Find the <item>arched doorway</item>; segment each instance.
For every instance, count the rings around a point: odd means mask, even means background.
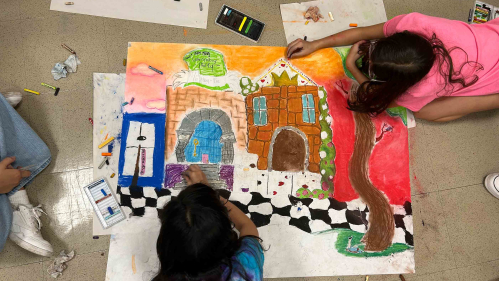
[[[220,143],[220,139],[222,135],[222,130],[220,126],[212,121],[206,120],[199,123],[189,141],[189,142],[184,151],[187,162],[220,163],[222,156],[222,151],[223,143]]]
[[[189,153],[192,157],[194,150],[194,139],[193,135],[201,123],[208,121],[206,124],[201,126],[205,129],[200,130],[200,135],[206,135],[206,127],[211,132],[216,132],[218,137],[216,142],[213,137],[212,147],[216,147],[217,142],[221,151],[220,161],[219,159],[216,163],[227,164],[232,164],[234,157],[234,145],[236,139],[232,129],[231,119],[225,112],[219,109],[211,108],[203,108],[189,113],[183,118],[179,127],[177,130],[177,143],[175,151],[177,162],[192,162],[186,158],[187,154],[186,150],[188,145],[192,145],[192,149]],[[202,154],[197,153],[197,148],[199,148],[199,138],[196,147],[196,154],[199,155],[194,162],[203,162]],[[218,154],[213,151],[213,155]],[[208,159],[210,156],[208,152]],[[209,162],[215,163],[210,160]]]
[[[302,136],[302,132],[295,128],[289,127],[278,128],[274,134],[271,145],[272,147],[271,152],[269,155],[269,166],[270,170],[294,172],[303,171],[308,167],[308,145],[306,137]]]

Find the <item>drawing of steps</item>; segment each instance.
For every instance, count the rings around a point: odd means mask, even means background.
[[[216,164],[197,164],[200,168],[205,174],[207,178],[208,182],[208,185],[215,189],[227,189],[227,185],[225,180],[220,179],[220,165]],[[182,177],[182,181],[176,184],[175,184],[174,188],[175,190],[179,190],[183,189],[188,186],[184,179]]]

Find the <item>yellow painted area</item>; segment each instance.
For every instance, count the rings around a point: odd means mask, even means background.
[[[286,55],[286,47],[241,46],[219,45],[183,44],[153,43],[145,43],[132,43],[128,50],[128,54],[127,73],[132,68],[143,63],[157,66],[158,69],[164,70],[165,74],[173,74],[181,71],[187,69],[187,65],[182,59],[184,55],[193,50],[201,48],[211,48],[224,54],[224,58],[226,65],[229,70],[238,72],[253,79],[260,76],[268,71],[268,68],[275,64],[279,59],[285,59]],[[289,62],[302,72],[307,74],[313,81],[319,83],[342,78],[344,74],[341,58],[337,52],[331,48],[327,48],[315,52],[305,57],[297,59],[291,59]],[[169,84],[173,81],[173,75],[166,75]]]
[[[239,28],[239,31],[241,31],[247,19],[247,17],[244,17],[244,18]]]

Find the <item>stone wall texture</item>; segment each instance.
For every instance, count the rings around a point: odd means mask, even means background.
[[[230,117],[234,134],[235,134],[237,147],[245,150],[247,142],[247,125],[245,103],[243,96],[232,92],[214,91],[195,86],[191,86],[184,88],[176,88],[168,87],[167,92],[167,105],[166,128],[166,139],[167,159],[174,153],[177,140],[177,130],[183,118],[190,112],[203,108],[218,108],[223,110]]]

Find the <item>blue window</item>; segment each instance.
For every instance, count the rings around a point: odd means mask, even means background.
[[[253,114],[254,120],[254,124],[257,125],[261,126],[263,125],[267,125],[267,113],[266,98],[263,96],[259,97],[257,97],[253,98],[253,107],[254,111]]]
[[[308,123],[315,123],[315,108],[314,99],[312,94],[304,94],[306,95],[302,95],[303,116],[303,122]]]

